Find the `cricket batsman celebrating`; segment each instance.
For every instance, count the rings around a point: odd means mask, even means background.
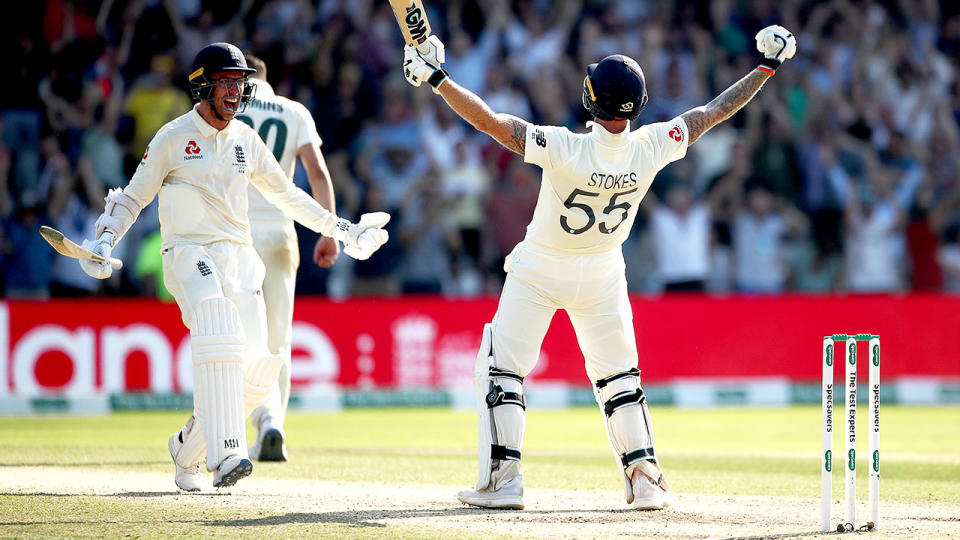
[[[189,79],[191,94],[199,102],[193,109],[162,127],[152,140],[128,186],[108,192],[104,213],[96,220],[95,241],[84,240],[83,246],[109,260],[111,250],[135,221],[142,209],[158,194],[164,281],[180,308],[184,324],[190,329],[194,384],[194,415],[170,438],[168,446],[176,466],[175,485],[186,491],[200,491],[202,480],[200,467],[205,455],[206,468],[213,473],[213,487],[230,486],[253,471],[246,446],[245,419],[255,407],[263,404],[276,385],[283,358],[269,354],[266,338],[266,317],[262,291],[264,266],[253,247],[248,216],[248,187],[251,183],[265,198],[306,227],[344,243],[346,255],[365,260],[388,240],[383,228],[390,216],[383,213],[362,215],[359,225],[342,220],[295,186],[256,132],[242,122],[231,122],[253,98],[254,87],[246,80],[251,71],[239,49],[229,43],[213,43],[197,52]],[[112,275],[110,264],[81,259],[80,263],[86,273],[102,280]]]
[[[796,39],[781,26],[769,26],[756,35],[757,48],[763,54],[757,67],[710,102],[667,122],[645,125],[631,132],[631,122],[638,117],[648,100],[641,66],[628,57],[616,54],[586,68],[581,101],[593,117],[588,134],[575,134],[562,127],[530,125],[522,119],[492,111],[478,96],[456,84],[442,68],[444,45],[433,35],[420,48],[405,47],[404,75],[414,87],[426,82],[465,120],[544,171],[538,201],[524,240],[507,256],[504,266],[507,275],[494,321],[484,327],[475,371],[479,424],[479,480],[475,488],[459,492],[460,501],[478,507],[520,509],[524,507],[520,456],[525,424],[524,377],[534,368],[544,336],[556,309],[565,309],[573,324],[623,482],[626,502],[636,509],[663,509],[673,498],[654,448],[654,435],[638,368],[638,357],[621,248],[632,227],[639,204],[660,169],[685,155],[689,145],[749,102],[782,63],[796,53]]]

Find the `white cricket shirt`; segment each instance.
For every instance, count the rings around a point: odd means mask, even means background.
[[[688,144],[688,129],[682,118],[678,117],[668,122],[645,125],[636,130],[613,134],[598,124],[590,122],[591,132],[584,134],[575,134],[563,127],[527,125],[525,161],[540,166],[543,172],[538,201],[524,241],[555,250],[578,254],[606,252],[619,247],[629,236],[640,202],[649,188],[656,173],[669,163],[684,157]]]
[[[277,160],[285,173],[292,182],[299,150],[304,144],[311,144],[318,148],[322,143],[313,119],[307,108],[301,104],[285,97],[276,95],[270,84],[258,79],[249,79],[257,88],[254,101],[250,102],[244,112],[236,116],[236,120],[244,122],[256,131]],[[252,185],[249,190],[249,219],[254,220],[288,220],[281,210],[266,200]]]
[[[160,129],[148,146],[143,158],[130,182],[123,191],[143,208],[159,193],[159,215],[163,249],[178,243],[205,244],[223,240],[252,245],[248,216],[248,187],[252,184],[270,201],[298,222],[315,231],[328,236],[332,235],[337,219],[336,215],[326,210],[302,190],[295,186],[255,131],[243,122],[235,120],[219,131],[201,117],[195,106],[191,111],[173,120]]]

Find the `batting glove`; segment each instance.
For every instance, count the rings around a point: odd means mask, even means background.
[[[354,224],[344,219],[339,220],[333,234],[333,238],[344,243],[344,253],[357,260],[366,260],[388,240],[388,232],[382,228],[390,221],[390,215],[384,212],[375,212],[362,215],[358,223]]]
[[[416,48],[408,45],[404,49],[404,61],[403,68],[404,76],[411,85],[418,87],[425,81],[433,88],[434,93],[439,93],[439,87],[447,78],[447,73],[437,65],[431,64],[424,59]]]
[[[112,268],[108,262],[111,256],[112,246],[111,244],[112,234],[108,238],[106,234],[94,241],[90,241],[85,239],[82,243],[82,247],[104,257],[105,262],[97,262],[86,259],[78,259],[80,265],[83,271],[88,275],[97,279],[108,279],[112,274]]]
[[[437,35],[431,35],[425,42],[416,46],[416,50],[426,63],[439,68],[445,61],[445,47]]]
[[[796,39],[793,34],[783,27],[778,25],[771,25],[758,32],[756,36],[757,49],[763,56],[759,64],[758,68],[772,75],[785,59],[792,58],[796,52]]]

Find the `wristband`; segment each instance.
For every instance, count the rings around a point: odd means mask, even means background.
[[[436,91],[438,90],[443,81],[447,79],[448,75],[446,71],[441,68],[439,68],[433,72],[433,74],[426,80],[432,87]]]
[[[778,67],[782,64],[782,61],[772,58],[766,57],[762,57],[757,67],[768,74],[773,75]]]

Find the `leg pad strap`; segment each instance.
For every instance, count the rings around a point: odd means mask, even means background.
[[[519,449],[493,444],[491,447],[491,459],[496,460],[507,460],[520,461],[521,457],[521,452]]]
[[[648,412],[646,398],[640,384],[640,371],[634,368],[595,381],[595,396],[599,405],[603,412],[603,417],[613,452],[624,483],[624,494],[628,503],[632,502],[634,495],[630,477],[635,469],[639,468],[646,473],[660,470],[654,448],[653,434]]]

